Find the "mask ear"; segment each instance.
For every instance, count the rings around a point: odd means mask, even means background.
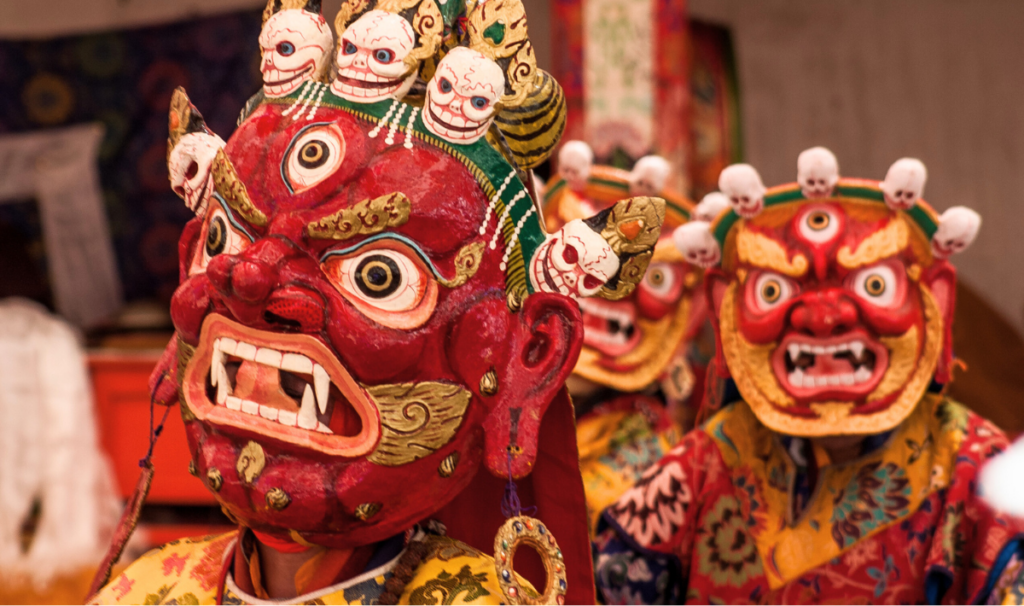
[[[548,406],[575,366],[582,345],[583,331],[582,319],[576,302],[564,296],[546,293],[534,293],[526,299],[520,312],[513,315],[508,336],[510,343],[509,360],[491,412],[485,423],[485,460],[489,470],[500,477],[508,477],[510,453],[512,476],[518,478],[529,474],[536,460],[540,424]]]
[[[709,304],[709,315],[716,335],[716,362],[715,367],[720,378],[731,378],[723,351],[720,324],[721,305],[730,280],[719,268],[711,268],[706,270],[704,282],[705,295]]]
[[[943,348],[936,368],[935,381],[946,385],[952,378],[953,347],[952,338],[952,328],[955,306],[956,282],[956,275],[955,268],[946,261],[936,261],[921,277],[921,285],[927,287],[936,300],[943,323]]]

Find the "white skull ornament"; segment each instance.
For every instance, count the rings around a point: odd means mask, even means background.
[[[469,144],[475,142],[485,134],[493,119],[497,105],[505,89],[505,75],[500,66],[477,51],[463,47],[456,47],[449,52],[439,64],[435,74],[427,86],[426,105],[423,115],[424,124],[430,132],[447,141],[460,144]]]
[[[531,266],[531,277],[537,291],[562,294],[576,299],[595,295],[619,270],[620,261],[607,241],[579,218],[566,224],[557,232],[551,235],[534,256]]]
[[[683,224],[674,231],[672,237],[675,245],[689,263],[704,268],[714,267],[721,260],[721,254],[719,244],[712,234],[709,223],[699,220]]]
[[[404,96],[414,83],[417,71],[404,62],[415,46],[415,32],[409,22],[401,16],[381,10],[371,10],[352,23],[345,31],[339,43],[336,60],[338,75],[332,86],[332,92],[349,101],[360,103],[372,103],[391,98],[398,99]]]
[[[210,177],[211,168],[218,151],[226,145],[219,136],[203,132],[184,134],[170,153],[168,160],[169,175],[173,191],[183,198],[188,208],[201,217],[205,215],[211,190],[212,181]]]
[[[911,158],[902,158],[894,163],[889,169],[884,180],[880,185],[884,195],[886,203],[895,210],[909,210],[923,194],[924,187],[927,179],[927,171],[924,164],[919,160]]]
[[[798,173],[797,180],[805,197],[809,199],[830,197],[839,179],[839,170],[837,158],[831,151],[823,147],[815,147],[803,151],[798,157]]]
[[[631,196],[657,196],[661,194],[666,184],[671,171],[668,161],[661,157],[652,155],[643,157],[638,160],[630,174],[629,181]]]
[[[300,9],[288,9],[276,13],[269,18],[263,27],[259,39],[262,55],[261,69],[264,82],[264,93],[267,97],[278,98],[292,93],[307,81],[321,78],[329,64],[334,39],[325,19],[319,14]]]
[[[954,254],[961,252],[971,245],[976,238],[981,224],[981,218],[979,214],[971,209],[961,206],[956,206],[948,209],[940,215],[938,228],[932,238],[931,245],[933,254],[939,258],[945,259]]]
[[[759,214],[764,209],[764,196],[766,189],[758,172],[751,166],[747,164],[735,164],[725,168],[720,175],[719,182],[719,188],[728,198],[736,213],[745,218],[751,218]]]
[[[570,188],[575,191],[581,191],[585,188],[593,166],[594,154],[589,145],[582,141],[573,140],[564,143],[558,157],[558,171],[560,176],[566,180]]]
[[[704,197],[694,210],[694,220],[711,223],[716,219],[721,212],[729,208],[730,204],[729,198],[720,192],[709,192]]]

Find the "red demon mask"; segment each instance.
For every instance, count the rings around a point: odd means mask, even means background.
[[[957,206],[939,217],[922,199],[924,167],[917,160],[900,160],[882,183],[838,178],[838,166],[830,151],[815,147],[801,155],[798,183],[765,190],[756,172],[746,164],[729,167],[721,174],[720,187],[733,206],[710,224],[694,224],[677,234],[676,243],[688,258],[721,258],[720,267],[709,271],[708,291],[714,307],[719,345],[719,364],[735,381],[744,399],[764,424],[779,432],[804,436],[878,433],[896,426],[911,412],[933,380],[948,381],[951,358],[951,325],[956,273],[945,257],[966,247],[976,235],[980,219],[970,210]]]
[[[534,65],[520,3],[507,0],[470,11],[467,45],[477,53],[467,62],[456,52],[434,57],[441,28],[414,17],[438,10],[432,0],[395,2],[345,4],[339,18],[339,32],[360,29],[360,36],[339,45],[337,54],[405,28],[396,21],[413,17],[417,46],[401,56],[375,49],[374,58],[412,64],[393,68],[399,83],[417,74],[428,81],[426,97],[402,99],[408,87],[396,86],[382,98],[357,95],[388,88],[341,74],[331,87],[298,70],[299,85],[282,94],[277,73],[273,95],[262,93],[249,102],[238,129],[226,144],[208,131],[182,90],[172,101],[169,162],[174,186],[199,216],[185,228],[180,245],[182,283],[172,298],[171,313],[176,329],[176,383],[195,469],[232,519],[276,540],[339,547],[366,545],[388,538],[443,510],[470,512],[455,519],[476,534],[455,536],[479,547],[492,540],[500,521],[489,526],[500,499],[480,494],[469,510],[456,498],[465,491],[503,485],[478,474],[482,467],[500,478],[522,478],[537,470],[529,497],[546,498],[580,531],[566,538],[566,572],[574,578],[575,600],[591,600],[589,573],[589,560],[569,401],[557,397],[578,356],[584,332],[574,292],[551,252],[565,234],[545,234],[521,169],[543,160],[565,124],[561,88]],[[662,200],[643,197],[623,201],[580,223],[604,255],[604,275],[590,290],[625,291],[641,280],[665,214]],[[439,102],[429,91],[447,92],[442,79],[460,77],[484,64],[506,78],[499,103],[473,114],[489,137],[469,138],[423,115]],[[539,479],[542,460],[554,461],[564,480],[558,488]],[[499,37],[505,23],[518,25]],[[551,434],[555,417],[562,434]]]
[[[675,398],[685,398],[694,383],[683,349],[687,337],[691,336],[704,320],[704,295],[699,286],[703,271],[685,261],[672,242],[671,233],[688,221],[694,209],[692,204],[676,193],[663,190],[668,173],[667,162],[655,156],[649,156],[638,162],[632,173],[606,166],[593,166],[589,161],[593,154],[583,141],[566,142],[559,156],[559,174],[551,179],[545,194],[546,223],[549,231],[563,229],[573,221],[610,207],[631,195],[657,195],[666,200],[666,216],[660,240],[656,242],[645,277],[629,292],[598,291],[594,297],[579,300],[585,327],[583,348],[573,374],[589,381],[624,392],[641,391],[660,379]],[[569,254],[582,247],[580,240],[576,239]],[[581,266],[592,275],[597,272]],[[651,163],[656,170],[645,170]]]

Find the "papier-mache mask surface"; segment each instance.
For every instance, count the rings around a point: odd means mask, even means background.
[[[631,172],[594,164],[592,150],[582,141],[567,141],[559,153],[559,173],[549,182],[544,199],[547,229],[559,235],[545,252],[551,259],[546,272],[533,272],[536,283],[570,284],[573,291],[589,296],[579,300],[585,327],[584,345],[574,373],[590,381],[625,392],[640,391],[660,379],[676,382],[670,391],[679,398],[688,395],[694,381],[680,346],[693,327],[694,296],[704,299],[698,288],[703,270],[686,262],[673,244],[671,234],[690,219],[694,206],[681,196],[664,188],[669,173],[667,161],[653,155],[641,159]],[[617,269],[614,242],[607,243],[599,236],[614,222],[629,225],[634,227],[651,222],[664,222],[660,234],[648,234],[643,253],[624,256],[619,283],[615,288],[602,285],[605,276]],[[630,196],[656,196],[665,202],[645,211],[628,206]],[[601,221],[585,218],[596,215]]]
[[[531,56],[521,4],[503,0],[465,7],[454,1],[346,1],[338,18],[337,77],[330,85],[311,79],[283,96],[259,95],[246,108],[238,129],[224,146],[210,143],[210,152],[183,154],[178,148],[192,132],[212,137],[183,91],[176,93],[171,115],[171,156],[191,165],[181,174],[210,176],[183,192],[197,192],[189,207],[206,210],[187,226],[180,243],[182,283],[172,299],[182,411],[198,474],[230,515],[246,526],[279,539],[330,546],[364,545],[382,540],[435,513],[467,488],[482,465],[499,477],[523,478],[537,461],[539,428],[578,355],[584,332],[575,297],[627,288],[643,275],[631,260],[651,255],[665,211],[660,200],[645,197],[624,201],[587,222],[595,244],[611,251],[597,284],[587,283],[588,292],[535,281],[533,274],[558,272],[561,261],[547,254],[566,234],[547,235],[524,183],[525,169],[546,157],[564,125],[565,104],[556,82],[533,66],[526,82],[521,67]],[[463,102],[466,124],[441,115],[455,130],[431,127],[426,111],[448,66],[453,70],[451,95],[485,95],[491,112],[472,114]],[[458,58],[468,52],[487,65],[486,88],[462,87]],[[464,137],[467,128],[484,128],[485,137]],[[505,132],[520,136],[507,144]]]
[[[676,244],[688,261],[709,267],[707,288],[713,307],[719,344],[718,367],[735,381],[742,396],[762,422],[771,429],[791,435],[810,436],[872,434],[892,429],[911,413],[932,381],[949,382],[952,359],[951,334],[956,274],[947,257],[966,248],[976,237],[981,218],[971,209],[956,206],[939,215],[922,198],[926,174],[923,163],[912,158],[896,161],[883,181],[841,178],[834,154],[823,148],[812,148],[799,156],[797,183],[765,189],[757,172],[750,165],[733,165],[723,170],[713,204],[729,203],[719,214],[675,232]]]

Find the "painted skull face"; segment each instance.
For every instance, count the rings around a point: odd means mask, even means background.
[[[592,169],[594,156],[591,148],[584,141],[568,141],[563,145],[558,157],[558,171],[560,176],[565,179],[569,187],[575,191],[584,191]]]
[[[264,25],[259,39],[262,55],[261,71],[263,75],[265,95],[272,98],[283,97],[295,91],[305,82],[322,77],[327,67],[333,45],[333,35],[322,15],[299,9],[288,9],[273,14]]]
[[[477,51],[462,47],[457,47],[447,54],[440,63],[434,76],[427,86],[426,109],[423,114],[424,124],[435,135],[453,143],[466,144],[475,142],[485,134],[493,119],[497,105],[505,88],[505,77],[501,67]]]
[[[574,298],[594,296],[619,270],[619,260],[610,246],[604,239],[581,220],[574,220],[554,234],[543,246],[531,265],[534,281],[548,292],[566,292]]]
[[[624,392],[641,391],[664,376],[692,326],[691,320],[696,317],[700,323],[704,317],[701,312],[693,313],[694,296],[700,296],[699,276],[673,246],[673,237],[685,224],[685,217],[678,209],[687,207],[685,200],[672,198],[660,236],[653,248],[653,254],[643,278],[630,295],[613,300],[596,297],[578,299],[584,322],[584,345],[573,373],[589,381]],[[630,195],[634,174],[604,166],[593,166],[591,182],[580,193],[558,185],[558,176],[547,188],[555,193],[545,202],[548,230],[565,230],[580,222],[570,218],[590,213],[592,209],[607,208]],[[624,265],[621,271],[629,271]]]
[[[177,332],[183,411],[189,443],[200,475],[232,517],[260,532],[330,546],[352,546],[380,541],[431,515],[464,490],[483,462],[495,473],[508,473],[508,453],[514,451],[511,472],[518,478],[530,472],[537,450],[536,435],[546,407],[567,376],[583,336],[576,304],[562,295],[535,293],[510,312],[501,250],[485,246],[496,224],[480,185],[461,161],[419,139],[409,148],[368,136],[373,125],[342,109],[324,106],[318,124],[298,124],[282,117],[282,106],[264,103],[243,122],[212,167],[218,187],[205,218],[190,222],[182,238],[183,268],[188,276],[173,296],[171,311]]]
[[[733,228],[721,271],[714,270],[711,290],[716,306],[722,355],[743,396],[763,423],[778,432],[808,436],[877,433],[894,427],[912,411],[935,374],[947,339],[951,310],[948,301],[954,285],[950,266],[932,258],[925,238],[906,216],[874,201],[844,200],[781,203]]]
[[[822,198],[830,196],[839,178],[839,171],[837,159],[831,151],[822,147],[816,147],[803,151],[798,158],[798,174],[797,181],[801,187],[803,195],[807,198]]]
[[[728,197],[731,204],[736,213],[745,218],[756,216],[764,207],[764,198],[765,188],[758,173],[749,165],[741,164],[730,166],[723,170],[719,179],[719,187],[722,193]]]
[[[416,43],[415,32],[409,22],[401,16],[380,10],[371,10],[352,23],[345,31],[338,45],[336,60],[338,75],[332,86],[334,93],[347,100],[359,103],[373,103],[386,99],[403,97],[415,81],[416,71],[407,64],[406,60]]]
[[[912,207],[919,198],[923,196],[924,188],[927,178],[927,170],[921,161],[911,158],[904,158],[895,162],[890,168],[884,180],[880,186],[885,196],[886,202],[893,208],[906,210]]]
[[[210,178],[210,170],[218,150],[224,147],[224,141],[218,136],[203,132],[185,134],[171,151],[168,160],[169,175],[173,191],[183,198],[190,210],[201,216],[205,215],[208,208],[212,185]]]

